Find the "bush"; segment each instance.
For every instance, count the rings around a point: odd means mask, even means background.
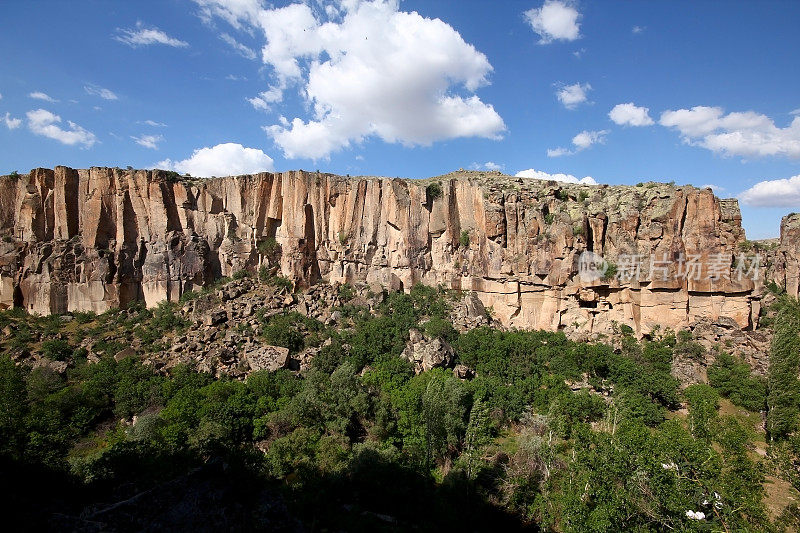
[[[249,275],[250,275],[248,271],[244,269],[243,269],[236,272],[232,275],[232,279],[235,280],[241,280],[249,277]]]
[[[86,312],[73,312],[73,316],[78,324],[85,324],[91,322],[97,318],[97,314],[91,310]]]
[[[608,260],[604,260],[603,265],[604,267],[603,272],[603,276],[602,276],[604,280],[610,280],[616,277],[618,270],[618,266],[614,263]]]
[[[727,398],[736,405],[752,411],[762,411],[766,409],[766,397],[767,393],[766,382],[763,378],[752,374],[749,365],[727,353],[723,352],[718,355],[714,363],[709,367],[707,372],[709,384],[723,396]]]
[[[434,182],[426,186],[426,197],[429,202],[431,202],[441,197],[443,192],[440,182]]]
[[[73,353],[73,349],[66,340],[54,339],[54,340],[43,341],[41,348],[42,355],[49,359],[56,361],[64,361],[70,358]]]
[[[555,220],[555,214],[553,213],[549,213],[544,216],[544,221],[546,225],[551,225]]]
[[[346,283],[339,286],[338,291],[338,296],[343,302],[347,302],[351,300],[355,297],[355,292],[352,286]]]
[[[459,239],[459,243],[462,248],[465,248],[469,247],[470,243],[470,236],[469,231],[465,230],[463,230],[460,235]]]
[[[258,243],[257,249],[260,254],[264,255],[271,256],[277,251],[278,245],[276,239],[272,237],[269,237],[264,240]]]

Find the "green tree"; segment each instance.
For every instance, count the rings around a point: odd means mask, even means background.
[[[775,329],[770,352],[770,364],[768,376],[768,387],[769,391],[767,399],[768,412],[767,421],[767,432],[771,439],[783,439],[796,429],[800,412],[800,383],[797,376],[800,366],[800,305],[796,299],[785,296],[778,302],[778,310],[775,322]]]
[[[0,358],[0,453],[18,457],[25,438],[25,429],[23,423],[24,417],[27,410],[26,393],[26,386],[22,370],[18,368],[8,355],[2,354]]]

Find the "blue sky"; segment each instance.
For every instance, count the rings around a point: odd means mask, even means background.
[[[800,2],[427,1],[377,2],[355,0],[263,3],[257,0],[180,0],[117,2],[99,1],[3,2],[0,9],[5,31],[0,32],[0,173],[52,165],[161,167],[206,176],[262,170],[318,169],[330,172],[423,178],[462,168],[498,168],[506,173],[573,180],[588,177],[599,183],[628,184],[652,180],[715,186],[720,197],[739,197],[748,238],[777,237],[780,216],[800,208],[800,70],[798,66]]]

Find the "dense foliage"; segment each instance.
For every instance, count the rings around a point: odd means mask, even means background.
[[[768,403],[766,385],[734,357],[721,353],[709,371],[710,385],[696,385],[682,391],[670,368],[675,351],[693,348],[669,331],[642,342],[626,334],[616,349],[604,343],[575,343],[559,332],[503,331],[486,327],[459,334],[448,320],[448,294],[418,285],[409,293],[389,293],[374,313],[346,302],[340,310],[343,319],[336,330],[295,312],[261,317],[262,337],[295,353],[312,345],[321,348],[310,370],[297,374],[287,370],[251,373],[245,381],[217,378],[181,365],[161,374],[132,356],[116,361],[112,355],[126,346],[126,335],[136,336],[153,348],[186,325],[167,303],[153,311],[138,308],[99,315],[76,315],[69,323],[58,317],[34,317],[14,311],[0,313],[0,327],[11,326],[16,334],[4,349],[13,354],[25,349],[70,365],[63,374],[47,366],[30,369],[0,355],[0,450],[3,472],[43,472],[65,490],[46,511],[78,515],[85,505],[127,499],[221,457],[238,476],[248,476],[248,487],[265,486],[279,491],[293,515],[314,529],[466,529],[541,528],[562,531],[738,531],[777,528],[767,517],[764,501],[764,467],[753,452],[754,428],[741,418],[720,414],[720,396],[755,412],[769,404],[771,434],[790,436],[797,416],[790,403],[797,382],[771,372]],[[413,327],[453,345],[459,362],[475,370],[475,378],[464,382],[443,368],[415,375],[411,365],[400,357]],[[773,366],[794,369],[797,331],[776,334]],[[77,339],[101,330],[118,332],[94,344],[104,356],[92,363],[78,348]],[[789,438],[782,455],[790,470],[797,443]],[[34,505],[18,494],[14,504]],[[686,417],[676,410],[688,405]]]

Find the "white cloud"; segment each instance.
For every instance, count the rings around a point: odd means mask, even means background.
[[[225,79],[227,80],[234,81],[247,81],[248,78],[244,76],[237,76],[233,74],[228,74]]]
[[[261,30],[267,43],[261,50],[263,60],[273,73],[273,81],[267,93],[250,100],[251,104],[261,109],[278,99],[277,93],[295,86],[313,115],[305,120],[299,117],[266,127],[266,131],[287,157],[319,159],[371,137],[377,137],[386,142],[410,145],[429,145],[435,141],[464,137],[500,138],[506,126],[493,107],[481,101],[473,92],[487,83],[492,68],[486,56],[464,41],[458,32],[439,19],[427,19],[418,14],[399,11],[396,1],[346,1],[334,9],[316,10],[305,4],[292,4],[283,8],[263,9],[257,1],[223,0],[195,0],[206,17],[220,17],[238,28]]]
[[[534,8],[524,12],[524,16],[533,29],[540,37],[539,44],[548,44],[556,40],[572,41],[580,38],[580,25],[578,21],[582,16],[573,5],[571,1],[551,0],[546,0],[541,8]]]
[[[744,204],[757,207],[800,207],[800,174],[786,179],[769,180],[760,182],[738,195],[738,197]]]
[[[30,98],[49,102],[54,103],[59,101],[43,92],[37,91],[36,92],[32,92],[28,94]]]
[[[725,187],[713,184],[705,184],[700,187],[702,189],[708,188],[712,189],[715,193],[719,193],[725,191],[726,189]]]
[[[272,172],[274,168],[273,159],[260,150],[253,148],[245,148],[241,144],[231,143],[225,143],[210,147],[206,147],[194,150],[191,157],[181,161],[163,160],[156,164],[156,167],[185,173],[189,172],[192,176],[203,177],[237,175],[267,171]]]
[[[146,28],[141,21],[137,21],[135,28],[128,29],[122,28],[117,29],[118,33],[114,38],[118,41],[133,47],[145,46],[155,44],[160,44],[175,47],[189,47],[187,42],[171,37],[161,30],[155,27]]]
[[[573,155],[575,152],[567,148],[562,147],[558,147],[553,149],[549,148],[547,150],[547,156],[553,158],[559,157],[567,155]]]
[[[649,115],[649,108],[645,107],[639,107],[630,101],[629,103],[619,104],[614,107],[608,114],[609,118],[616,124],[626,126],[647,126],[655,123]]]
[[[283,97],[283,92],[280,88],[272,87],[266,91],[259,93],[259,95],[255,97],[245,99],[256,109],[263,110],[265,111],[270,109],[270,104],[280,102]]]
[[[608,130],[591,131],[584,130],[572,138],[572,144],[576,146],[578,150],[582,150],[588,148],[594,144],[601,144],[605,142],[605,136],[609,133]]]
[[[254,50],[239,42],[233,37],[227,33],[222,33],[220,36],[221,39],[227,43],[238,53],[247,59],[254,60],[258,57]]]
[[[7,112],[3,118],[4,123],[9,130],[17,129],[21,124],[22,120],[18,118],[14,118],[9,115],[11,114]]]
[[[505,167],[505,165],[498,164],[491,161],[486,162],[481,164],[481,163],[474,162],[470,165],[470,169],[477,170],[502,171]]]
[[[1,100],[3,96],[2,95],[0,92],[0,100]]]
[[[588,176],[580,179],[572,175],[560,173],[550,174],[546,172],[533,169],[521,170],[515,174],[515,177],[530,178],[541,180],[552,180],[561,182],[577,184],[594,185],[599,184],[592,177]]]
[[[673,128],[680,132],[684,142],[691,145],[703,147],[714,152],[727,156],[757,157],[770,156],[784,156],[794,158],[800,157],[800,116],[796,116],[786,128],[778,128],[772,119],[765,115],[749,111],[724,114],[723,108],[717,107],[697,106],[690,109],[669,110],[662,113],[660,120],[662,126]]]
[[[587,92],[592,89],[591,85],[587,83],[583,84],[579,83],[575,83],[575,84],[563,86],[558,90],[556,94],[559,101],[568,109],[575,109],[578,105],[587,101]]]
[[[153,127],[164,127],[168,126],[164,123],[159,122],[148,119],[148,120],[138,122],[141,124],[147,125]]]
[[[572,142],[574,149],[570,149],[562,147],[547,150],[547,156],[553,158],[568,155],[573,155],[590,147],[595,144],[603,144],[605,141],[605,136],[610,132],[607,130],[592,131],[584,130],[573,137]]]
[[[151,149],[158,150],[158,143],[162,142],[164,139],[162,135],[144,135],[144,134],[137,137],[135,136],[130,136],[134,141],[141,146]]]
[[[97,141],[95,135],[71,121],[67,121],[69,128],[67,131],[56,124],[61,123],[61,117],[43,109],[36,109],[38,110],[28,111],[26,115],[28,120],[28,127],[35,134],[56,140],[67,145],[73,145],[80,144],[87,148],[93,146]]]
[[[90,85],[83,86],[87,94],[98,96],[103,99],[108,100],[117,100],[118,96],[110,90],[105,88],[90,84]]]
[[[795,115],[800,115],[800,108],[798,108],[793,110],[788,114]]]
[[[632,33],[637,34],[643,33],[645,31],[645,27],[639,26],[637,25],[632,27]]]

